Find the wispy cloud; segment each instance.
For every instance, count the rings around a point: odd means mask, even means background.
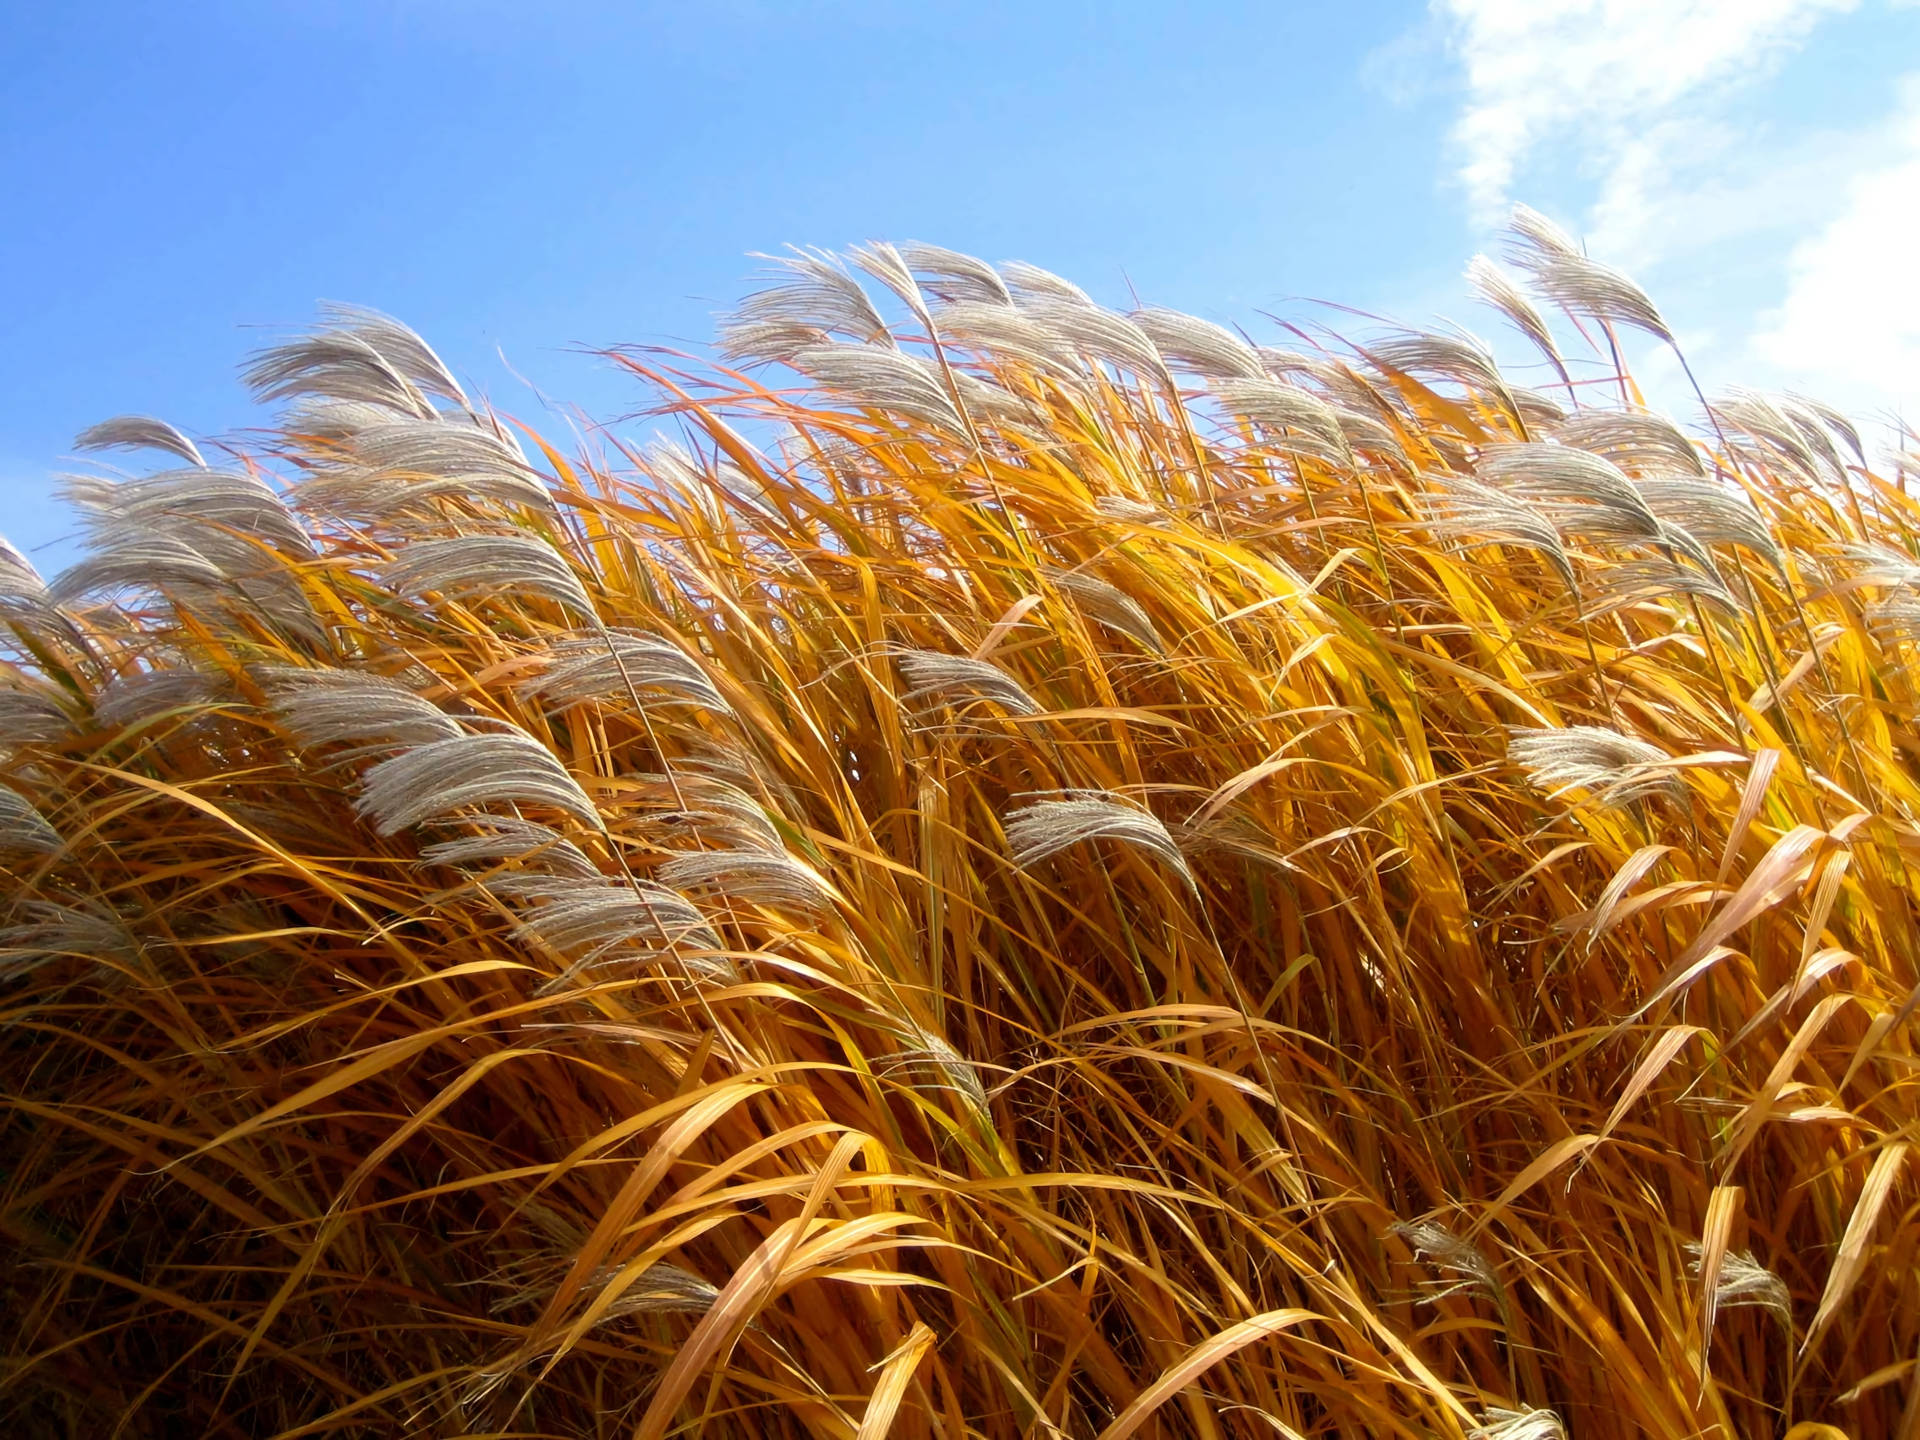
[[[1489,223],[1503,211],[1527,162],[1542,159],[1596,178],[1601,193],[1629,194],[1701,125],[1712,126],[1714,102],[1768,74],[1826,15],[1853,9],[1857,0],[1435,0],[1464,73],[1466,101],[1453,131],[1460,180],[1478,222]]]
[[[1915,264],[1916,236],[1920,236],[1920,70],[1902,80],[1900,105],[1880,129],[1888,159],[1851,179],[1839,210],[1815,233],[1793,248],[1787,263],[1788,282],[1783,303],[1765,317],[1751,347],[1757,355],[1783,371],[1805,376],[1809,384],[1833,393],[1895,403],[1920,395],[1920,267]]]
[[[1673,300],[1685,347],[1703,374],[1804,389],[1858,412],[1920,398],[1920,267],[1912,263],[1913,236],[1920,231],[1920,69],[1887,91],[1889,109],[1871,122],[1796,106],[1785,98],[1809,93],[1781,70],[1804,49],[1809,76],[1821,74],[1814,32],[1829,18],[1860,9],[1859,0],[1433,0],[1421,35],[1438,26],[1457,65],[1462,97],[1450,137],[1449,178],[1465,196],[1475,227],[1492,228],[1515,197],[1559,207],[1599,257],[1652,280],[1657,295]],[[1883,0],[1857,21],[1912,33],[1889,12],[1913,0]],[[1657,390],[1674,360],[1657,350],[1645,354],[1639,377]],[[1868,84],[1889,85],[1885,67]]]

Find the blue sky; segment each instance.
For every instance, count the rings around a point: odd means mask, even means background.
[[[416,325],[499,408],[539,420],[544,392],[611,420],[639,398],[586,348],[629,341],[697,346],[752,279],[751,251],[909,237],[1054,268],[1116,305],[1140,298],[1262,330],[1261,310],[1313,319],[1317,297],[1425,323],[1439,313],[1496,335],[1458,276],[1516,198],[1549,212],[1654,292],[1708,383],[1804,387],[1866,415],[1920,397],[1920,9],[1894,0],[1439,0],[1423,3],[995,3],[714,0],[674,4],[483,0],[197,0],[192,4],[9,5],[0,16],[0,191],[9,201],[0,231],[0,530],[57,568],[68,523],[51,491],[78,429],[115,412],[151,412],[205,437],[261,423],[234,376],[244,353],[329,298],[379,306]],[[1651,352],[1640,361],[1655,390],[1671,381],[1671,362]]]

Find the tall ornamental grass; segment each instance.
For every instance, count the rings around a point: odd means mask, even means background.
[[[1465,332],[1284,333],[1276,347],[1178,312],[1106,310],[1060,277],[916,244],[789,254],[723,324],[716,359],[615,351],[665,440],[637,449],[609,430],[562,447],[470,397],[422,339],[385,316],[347,309],[251,360],[247,380],[283,410],[273,433],[205,448],[155,419],[111,419],[78,443],[156,460],[71,481],[86,553],[56,578],[0,551],[0,1289],[7,1333],[0,1413],[19,1436],[1246,1437],[1518,1440],[1920,1436],[1920,1203],[1914,1014],[1920,999],[1920,500],[1833,409],[1793,396],[1716,397],[1685,426],[1648,408],[1618,359],[1623,336],[1672,338],[1651,300],[1526,211],[1507,260],[1469,273],[1538,362],[1508,374]]]

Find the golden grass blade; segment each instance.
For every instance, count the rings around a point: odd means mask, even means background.
[[[1601,1136],[1593,1134],[1578,1134],[1562,1138],[1538,1155],[1508,1184],[1499,1197],[1482,1214],[1469,1233],[1469,1238],[1478,1234],[1506,1212],[1521,1195],[1568,1163],[1581,1157],[1601,1142]]]
[[[1720,1301],[1721,1275],[1734,1225],[1739,1216],[1745,1193],[1739,1186],[1717,1185],[1710,1195],[1699,1243],[1698,1272],[1701,1289],[1701,1326],[1698,1375],[1702,1388],[1708,1383],[1715,1321]]]
[[[1869,1242],[1881,1213],[1903,1171],[1911,1146],[1910,1142],[1899,1140],[1886,1144],[1877,1155],[1856,1200],[1829,1272],[1819,1305],[1798,1352],[1804,1356],[1820,1342],[1851,1290],[1858,1284],[1866,1264]]]
[[[1781,751],[1774,749],[1761,749],[1754,754],[1738,810],[1734,817],[1715,877],[1715,885],[1724,885],[1754,820],[1765,800],[1765,796],[1781,757]]]
[[[1243,1320],[1196,1346],[1145,1388],[1112,1423],[1100,1432],[1099,1440],[1124,1440],[1139,1430],[1161,1406],[1209,1370],[1246,1347],[1280,1332],[1319,1318],[1311,1311],[1293,1309],[1268,1312]]]
[[[1599,1133],[1599,1139],[1604,1140],[1611,1134],[1635,1103],[1693,1037],[1707,1033],[1703,1027],[1688,1025],[1669,1027],[1653,1045],[1632,1074]]]
[[[1655,986],[1640,1013],[1667,998],[1699,974],[1697,967],[1726,939],[1775,904],[1805,878],[1813,863],[1807,852],[1830,837],[1817,828],[1801,825],[1781,836],[1724,905],[1720,907]]]
[[[855,1440],[882,1440],[888,1436],[901,1404],[921,1362],[936,1340],[934,1332],[923,1323],[916,1323],[915,1327],[893,1352],[875,1367],[881,1374],[870,1396]]]

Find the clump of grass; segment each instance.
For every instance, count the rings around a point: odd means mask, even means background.
[[[1528,391],[1468,337],[1403,334],[1302,355],[1162,311],[1113,314],[1058,277],[918,246],[795,256],[724,327],[731,368],[638,350],[616,354],[679,444],[573,458],[475,402],[411,331],[358,310],[254,359],[252,383],[292,407],[276,440],[223,462],[158,420],[109,421],[82,443],[163,451],[157,474],[76,484],[94,549],[50,583],[2,549],[0,1201],[8,1340],[0,1403],[21,1433],[155,1435],[1381,1436],[1761,1436],[1812,1419],[1856,1437],[1917,1433],[1920,1295],[1914,1177],[1920,776],[1913,644],[1920,507],[1829,409],[1735,396],[1691,428],[1650,413],[1615,357],[1614,324],[1668,334],[1641,292],[1523,214],[1515,252],[1535,292],[1483,262],[1475,281],[1548,357],[1555,394]]]

